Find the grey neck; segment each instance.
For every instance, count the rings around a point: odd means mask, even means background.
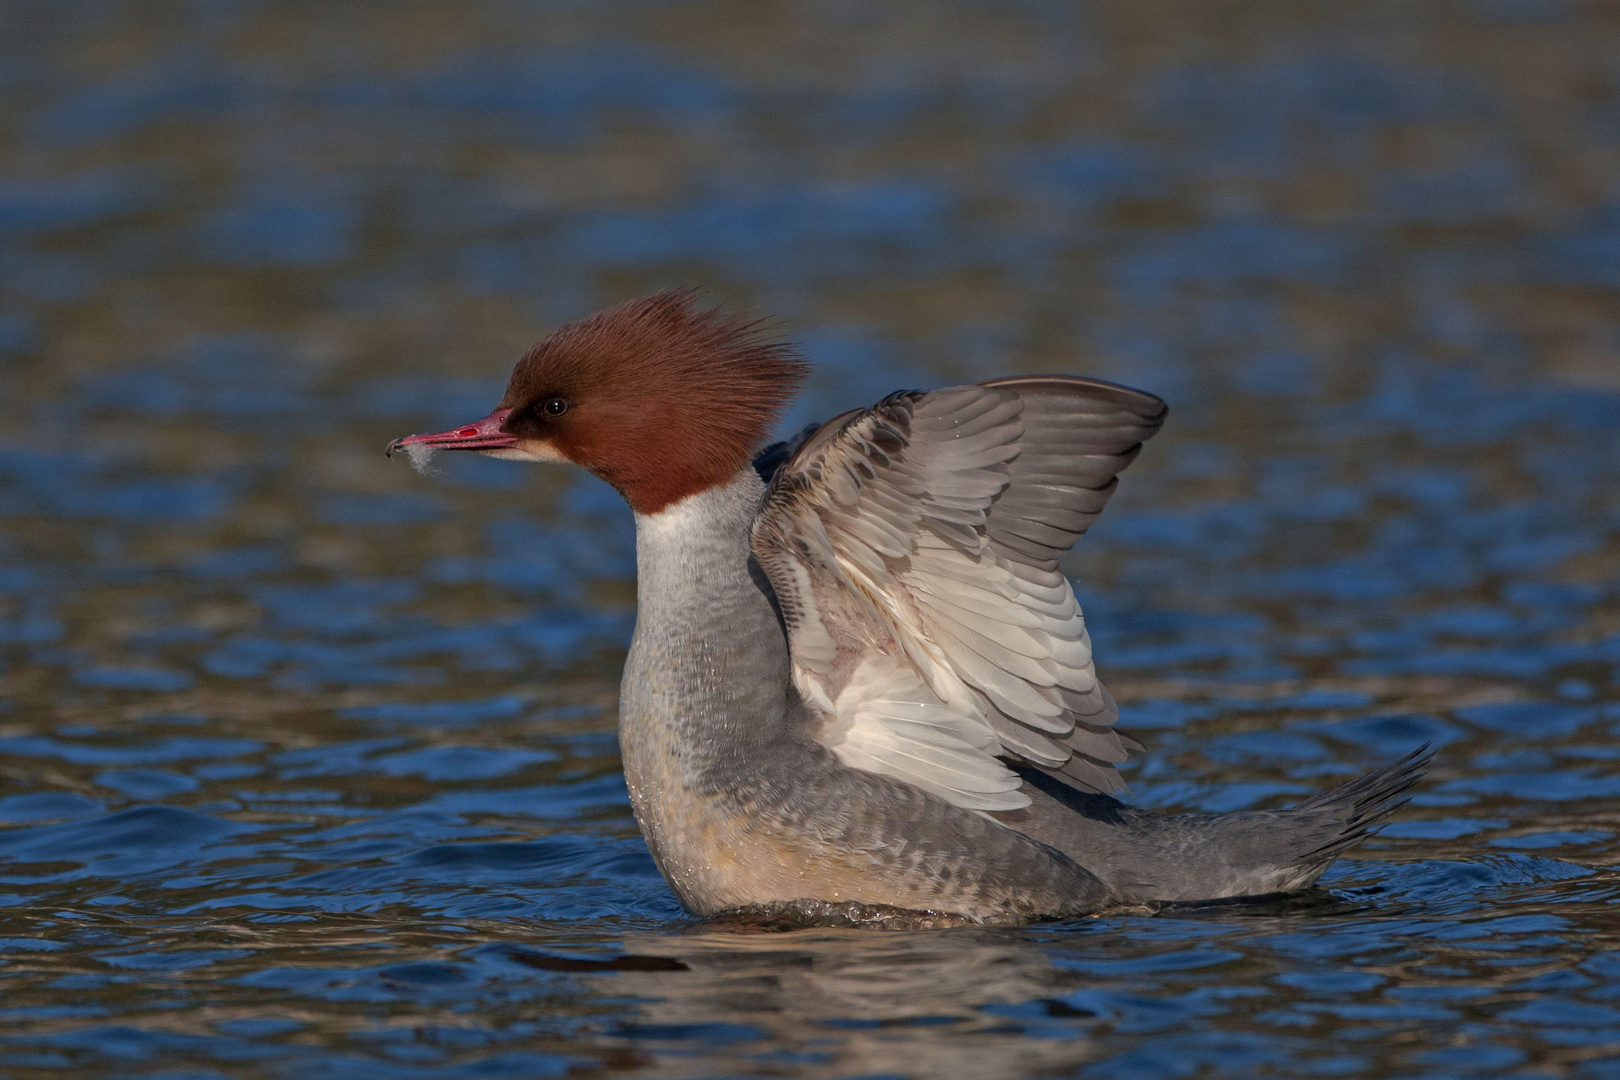
[[[637,622],[625,668],[620,710],[621,740],[630,782],[655,775],[702,789],[726,783],[756,755],[780,744],[786,728],[790,679],[787,641],[767,582],[751,558],[750,533],[765,488],[752,467],[745,467],[728,483],[694,495],[651,515],[637,515],[638,603]]]

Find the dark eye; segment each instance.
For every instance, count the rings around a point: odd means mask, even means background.
[[[553,396],[544,400],[541,406],[542,413],[548,417],[559,417],[568,411],[571,407],[571,403],[562,397]]]

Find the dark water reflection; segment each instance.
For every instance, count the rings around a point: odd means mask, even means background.
[[[1620,1076],[1616,853],[1620,699],[1620,26],[1609,5],[1539,0],[1403,4],[550,4],[44,3],[0,5],[0,1017],[0,1076],[709,1076]],[[1104,673],[1152,754],[1131,776],[1143,804],[1216,810],[1278,804],[1430,740],[1439,764],[1405,815],[1308,897],[1002,931],[772,933],[691,923],[659,880],[630,819],[612,735],[617,672],[633,613],[631,524],[611,491],[563,473],[460,460],[429,481],[379,456],[386,439],[484,414],[517,352],[556,321],[661,285],[687,282],[782,315],[819,368],[793,426],[906,386],[1032,370],[1092,372],[1163,393],[1176,411],[1074,561]]]

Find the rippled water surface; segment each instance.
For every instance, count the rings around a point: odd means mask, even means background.
[[[9,0],[0,14],[0,1076],[325,1077],[763,1076],[794,1077],[1620,1076],[1620,587],[1620,17],[1611,3],[1547,0],[1351,4],[1123,2],[866,4]],[[1073,559],[1104,674],[1151,754],[1130,773],[1137,802],[1209,811],[1280,805],[1431,740],[1436,770],[1401,818],[1304,897],[993,931],[762,933],[689,920],[655,872],[628,810],[613,736],[617,674],[634,615],[632,522],[609,489],[564,471],[458,459],[428,479],[379,454],[387,438],[483,416],[520,349],[559,321],[659,286],[686,283],[781,316],[818,369],[788,428],[904,388],[1039,369],[1091,373],[1160,392],[1174,412]]]

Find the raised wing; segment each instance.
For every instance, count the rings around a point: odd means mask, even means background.
[[[1168,408],[1151,395],[1091,379],[1051,376],[1011,378],[929,392],[893,394],[871,409],[844,415],[761,456],[762,472],[774,472],[752,536],[755,555],[774,587],[788,628],[796,687],[820,716],[815,735],[846,765],[892,776],[974,809],[1007,810],[1029,805],[1019,778],[1002,759],[1029,762],[1088,790],[1109,792],[1123,787],[1116,768],[1137,745],[1114,730],[1118,709],[1097,679],[1078,602],[1057,561],[1101,513],[1123,470],[1162,423]]]

